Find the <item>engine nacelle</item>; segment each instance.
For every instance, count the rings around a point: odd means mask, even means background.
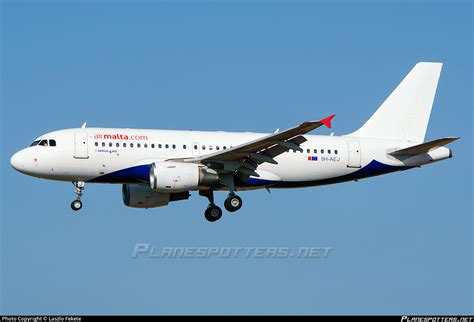
[[[122,184],[122,195],[124,204],[129,207],[138,208],[152,208],[164,206],[168,205],[169,202],[189,199],[189,193],[188,191],[177,193],[166,193],[154,191],[147,185],[137,184]]]
[[[162,192],[179,192],[193,190],[197,190],[199,186],[207,186],[217,184],[219,183],[219,176],[215,171],[196,164],[169,161],[151,163],[150,172],[150,186],[152,190]]]

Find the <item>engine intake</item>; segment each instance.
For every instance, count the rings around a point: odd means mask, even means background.
[[[201,186],[207,186],[214,185],[219,183],[219,175],[213,170],[196,164],[168,161],[151,163],[150,172],[150,186],[152,190],[162,192],[179,192],[192,190],[196,190]]]

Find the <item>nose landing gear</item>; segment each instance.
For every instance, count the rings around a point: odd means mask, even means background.
[[[77,199],[75,200],[71,203],[71,206],[72,210],[77,211],[81,209],[82,208],[82,204],[81,200]]]
[[[83,181],[75,181],[77,182],[73,182],[73,184],[75,188],[76,199],[71,203],[71,206],[72,210],[77,211],[81,209],[82,207],[82,205],[81,198],[84,192],[85,182]]]

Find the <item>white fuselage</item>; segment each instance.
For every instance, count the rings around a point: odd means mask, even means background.
[[[41,136],[34,142],[54,139],[56,146],[35,145],[24,149],[13,156],[11,162],[16,169],[26,174],[41,178],[64,181],[78,181],[108,183],[145,183],[149,181],[148,170],[151,163],[170,159],[191,158],[213,153],[257,139],[267,135],[263,133],[210,132],[100,128],[77,128],[51,132]],[[259,177],[251,177],[248,182],[242,182],[236,185],[238,190],[260,188],[270,186],[277,187],[296,187],[313,186],[353,180],[408,168],[401,161],[388,155],[389,151],[413,145],[409,142],[393,141],[345,136],[327,136],[305,135],[307,141],[301,145],[302,151],[289,151],[274,158],[279,164],[262,163],[257,170]]]
[[[222,210],[214,203],[214,190],[228,190],[229,194],[224,203],[225,209],[232,213],[242,208],[242,200],[234,191],[264,188],[290,188],[316,186],[355,180],[411,168],[450,158],[453,154],[445,145],[459,138],[447,137],[425,142],[425,136],[442,65],[434,62],[419,62],[409,73],[364,125],[351,134],[343,136],[319,136],[306,134],[322,126],[330,127],[334,114],[317,121],[306,121],[287,130],[271,134],[259,133],[250,133],[101,128],[79,128],[56,131],[41,136],[28,147],[13,155],[10,162],[15,169],[28,175],[47,179],[73,182],[77,199],[71,203],[71,208],[76,211],[82,208],[81,198],[85,183],[100,183],[123,184],[122,193],[124,204],[129,207],[144,208],[162,207],[171,202],[188,199],[192,190],[199,190],[199,194],[209,199],[209,205],[205,212],[205,218],[212,222],[222,217]]]

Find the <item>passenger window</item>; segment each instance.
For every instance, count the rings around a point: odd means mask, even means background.
[[[139,143],[137,143],[137,148],[140,148],[141,146],[141,144]]]
[[[330,154],[331,154],[331,150],[328,150],[327,153]]]
[[[213,146],[211,144],[209,147],[209,150],[213,150]]]
[[[223,146],[223,150],[226,150],[228,148],[225,146]]]
[[[169,147],[168,143],[167,145],[166,143],[165,148],[168,149]]]
[[[105,147],[106,144],[104,143],[106,142],[102,142],[102,147]]]
[[[144,148],[147,148],[148,146],[146,142],[144,145]]]
[[[194,145],[194,149],[197,150],[198,149],[198,145]]]
[[[317,149],[314,149],[314,154],[317,154]]]
[[[183,145],[183,149],[186,149],[186,145]]]
[[[216,146],[216,150],[220,150],[220,147],[218,146]]]
[[[162,148],[162,144],[158,144],[158,148],[161,149]]]
[[[176,145],[174,143],[172,146],[173,149],[176,149]]]
[[[130,143],[130,147],[133,148],[134,146],[134,144],[132,143]]]
[[[204,144],[202,147],[202,150],[206,150],[206,146]]]
[[[49,140],[49,146],[53,146],[51,147],[56,146],[56,141],[54,140]]]
[[[334,153],[337,155],[338,154],[338,150],[334,150]]]
[[[321,154],[324,154],[324,149],[321,149],[320,153],[321,151]]]
[[[123,143],[123,147],[127,147],[127,143]]]
[[[109,147],[112,147],[112,142],[109,142]]]
[[[308,150],[307,148],[307,152],[308,154],[311,153],[309,148]]]
[[[155,144],[151,144],[151,148],[154,149],[155,148]]]
[[[117,142],[116,145],[117,148],[121,145]]]
[[[98,146],[98,142],[95,142],[95,146],[97,147]]]

